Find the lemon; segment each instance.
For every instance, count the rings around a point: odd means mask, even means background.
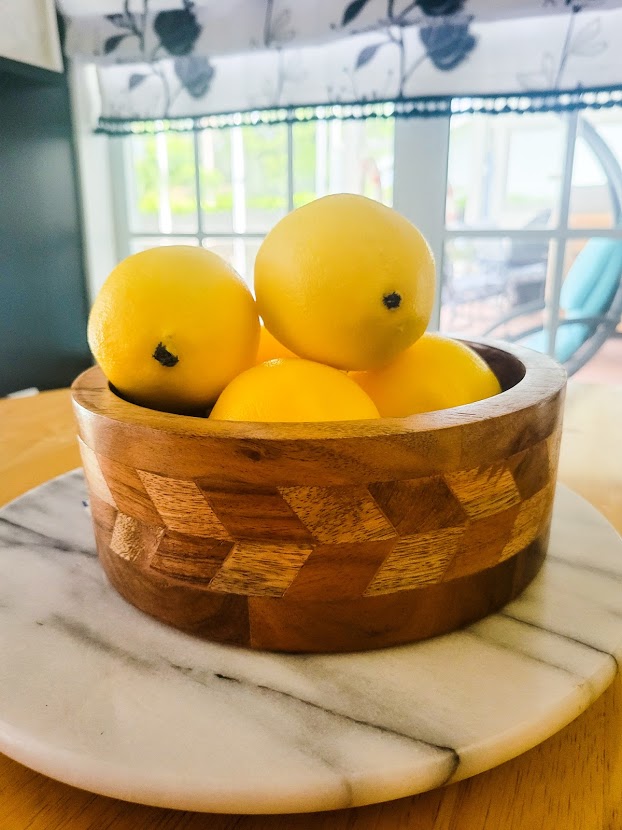
[[[260,332],[259,345],[255,362],[258,364],[270,360],[282,358],[293,358],[298,357],[284,346],[262,325]]]
[[[301,359],[275,359],[246,370],[231,381],[219,397],[209,417],[216,420],[292,422],[307,422],[353,420],[378,418],[378,410],[365,392],[346,374],[328,366]]]
[[[172,246],[147,250],[126,258],[112,271],[95,300],[88,322],[88,340],[92,353],[109,381],[123,396],[136,403],[157,409],[180,412],[204,408],[213,402],[233,377],[254,363],[259,337],[259,320],[252,294],[239,276],[217,255],[204,249],[188,246]]]
[[[426,329],[432,310],[435,286],[435,268],[430,248],[421,233],[399,213],[373,200],[350,194],[338,194],[321,198],[288,214],[269,233],[259,249],[255,265],[255,290],[259,312],[266,327],[277,340],[299,356],[343,369],[367,369],[385,364],[415,341]]]
[[[422,336],[418,341],[383,368],[366,372],[356,372],[349,374],[368,394],[375,403],[382,417],[400,417],[458,406],[474,402],[498,394],[501,390],[498,380],[486,363],[478,354],[463,343],[441,335],[428,333]]]

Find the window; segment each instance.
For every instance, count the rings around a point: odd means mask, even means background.
[[[440,329],[457,334],[479,336],[486,334],[520,340],[530,346],[554,354],[573,369],[582,353],[587,356],[592,327],[571,323],[571,319],[605,313],[620,281],[620,272],[605,273],[604,262],[622,254],[622,110],[591,110],[581,114],[475,115],[452,117],[450,128],[445,225],[443,235],[443,278]],[[612,336],[596,353],[608,379],[622,381],[622,340]]]
[[[566,360],[592,335],[590,325],[574,326],[567,319],[580,315],[592,317],[605,311],[619,274],[599,289],[601,297],[578,303],[583,288],[598,281],[602,247],[610,239],[613,254],[622,249],[622,108],[565,114],[551,113],[489,115],[457,114],[450,119],[335,121],[237,127],[178,134],[139,135],[113,140],[113,176],[121,211],[118,257],[152,246],[184,243],[202,245],[224,256],[251,285],[254,260],[263,236],[288,211],[327,193],[345,191],[365,194],[397,208],[419,225],[432,244],[439,266],[439,293],[432,327],[461,336],[493,336],[513,338]],[[587,365],[606,369],[602,379],[622,381],[622,341],[612,330]]]
[[[335,121],[205,130],[193,133],[134,136],[114,140],[122,146],[115,179],[121,185],[126,220],[121,240],[121,256],[156,245],[185,244],[203,245],[228,259],[242,276],[251,284],[255,257],[262,239],[275,223],[291,210],[327,193],[348,191],[364,194],[388,204],[392,203],[393,169],[393,120],[371,119],[367,121]]]

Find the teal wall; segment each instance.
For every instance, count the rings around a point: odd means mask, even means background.
[[[0,64],[0,396],[31,385],[46,389],[68,385],[78,372],[90,364],[85,335],[87,315],[86,285],[83,265],[77,182],[72,137],[69,97],[65,77],[48,72],[17,74],[12,66]]]

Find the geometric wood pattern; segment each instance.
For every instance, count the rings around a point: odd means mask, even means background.
[[[367,551],[367,583],[359,586],[360,597],[389,593],[452,579],[492,566],[523,549],[542,532],[554,491],[550,484],[547,442],[543,441],[495,466],[412,480],[371,483],[368,487],[288,487],[259,492],[239,486],[235,493],[200,488],[196,483],[129,469],[119,476],[120,464],[114,464],[114,476],[107,478],[102,469],[112,469],[79,441],[89,478],[94,481],[93,494],[115,508],[119,502],[127,504],[126,483],[135,474],[144,486],[140,516],[158,517],[148,522],[118,511],[110,546],[117,555],[136,562],[135,545],[144,544],[144,567],[154,567],[171,578],[191,582],[193,570],[202,584],[212,591],[258,596],[284,596],[291,587],[308,598],[322,599],[325,585],[312,576],[316,589],[304,585],[307,578],[305,564],[311,552],[338,559],[340,546],[358,543]],[[197,562],[214,560],[213,550],[228,552],[207,580]],[[540,489],[523,500],[511,470],[522,471],[521,484],[523,491],[532,494],[534,478]],[[190,561],[179,569],[186,548]],[[532,456],[539,460],[537,465],[528,464]],[[369,547],[373,542],[384,542],[383,546]]]
[[[363,648],[400,642],[406,629],[411,640],[445,630],[449,618],[463,622],[489,612],[518,592],[533,575],[533,562],[542,560],[552,510],[565,377],[562,369],[547,357],[514,347],[478,347],[507,389],[503,394],[467,407],[403,419],[316,425],[230,424],[153,412],[122,401],[109,389],[98,368],[90,369],[74,383],[74,402],[99,554],[112,582],[127,599],[162,620],[221,640],[223,599],[230,598],[228,608],[238,622],[225,625],[228,641],[258,647],[329,651],[339,648]],[[452,612],[433,602],[423,621],[424,595],[455,604]],[[482,591],[492,572],[505,573],[505,583]],[[306,636],[285,631],[302,613]],[[358,476],[353,476],[353,447],[358,453]],[[323,463],[325,484],[318,483],[318,464]]]

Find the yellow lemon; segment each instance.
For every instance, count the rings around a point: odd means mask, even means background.
[[[260,332],[259,345],[255,362],[258,364],[270,360],[282,358],[296,358],[297,356],[283,345],[262,325]]]
[[[301,359],[275,359],[249,369],[234,378],[221,394],[209,417],[216,420],[291,422],[307,422],[353,420],[378,418],[378,410],[366,393],[346,374],[328,366]]]
[[[429,246],[419,231],[396,211],[365,197],[348,194],[337,194],[318,199],[288,214],[269,233],[259,249],[255,265],[255,290],[259,312],[268,330],[283,344],[299,356],[343,369],[367,369],[385,364],[415,341],[426,329],[432,309],[435,286],[435,266]]]
[[[366,372],[356,372],[349,374],[368,394],[375,403],[382,417],[400,417],[458,406],[480,400],[498,394],[501,390],[498,380],[486,363],[476,352],[458,341],[436,334],[429,333],[422,336],[418,341],[383,368]]]
[[[149,249],[126,258],[112,271],[95,300],[88,322],[88,340],[92,352],[107,378],[121,394],[136,403],[162,410],[181,412],[204,408],[213,402],[233,377],[254,363],[259,337],[259,319],[251,292],[234,270],[213,252],[191,246],[173,246]]]

